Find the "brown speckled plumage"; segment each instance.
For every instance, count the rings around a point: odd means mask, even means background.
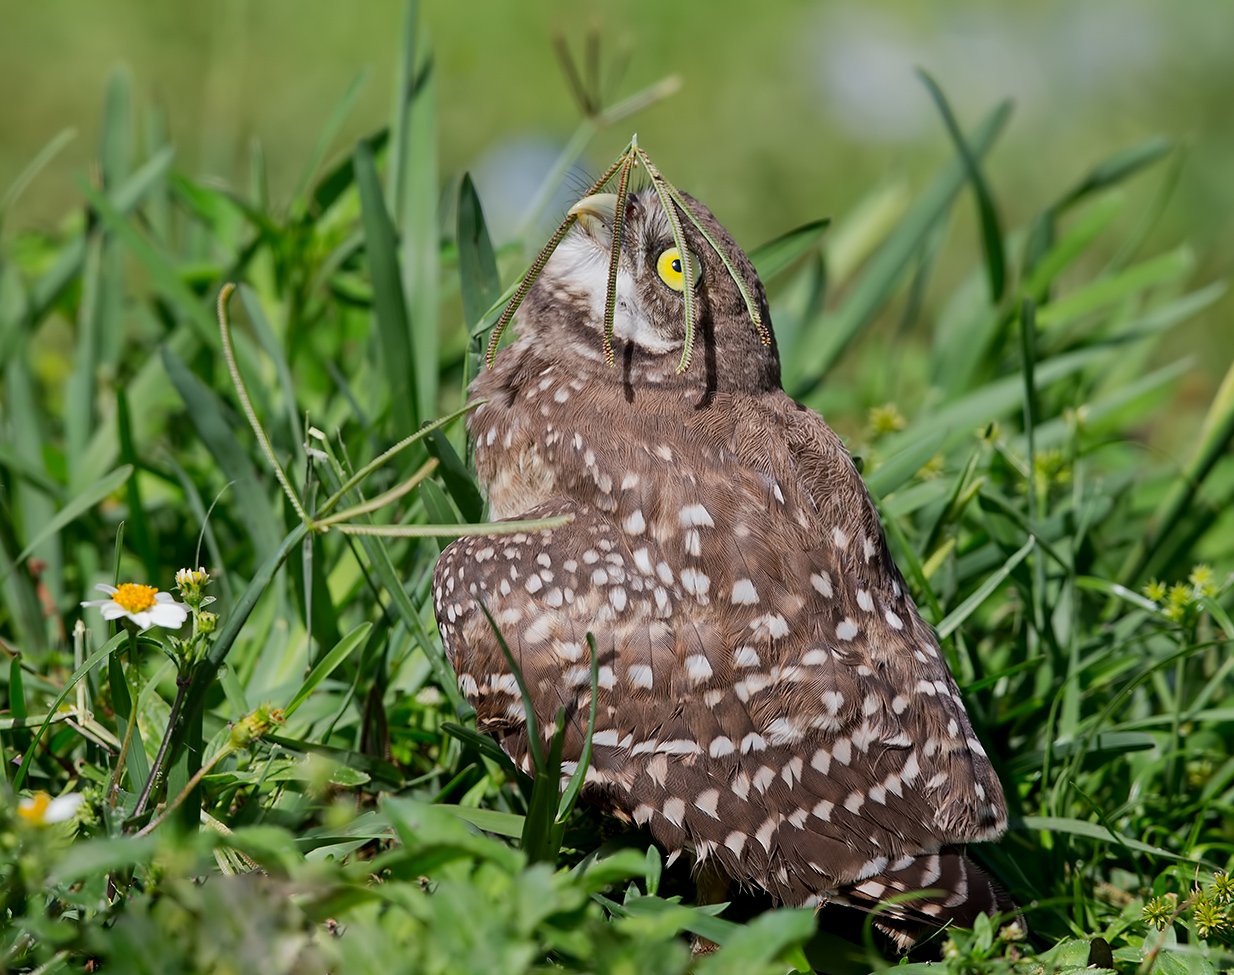
[[[931,628],[921,620],[887,549],[876,511],[844,446],[821,418],[782,392],[776,348],[762,345],[721,262],[687,222],[687,235],[705,273],[697,290],[699,354],[685,375],[674,372],[682,335],[680,296],[656,278],[656,257],[672,240],[652,194],[638,194],[631,199],[617,315],[617,367],[603,365],[596,291],[607,275],[606,227],[594,220],[571,232],[522,307],[519,337],[472,386],[486,402],[470,418],[478,472],[496,518],[573,514],[573,522],[553,531],[463,539],[444,551],[435,578],[436,609],[445,646],[480,722],[524,768],[530,768],[521,698],[478,601],[486,602],[522,670],[547,736],[559,707],[567,714],[566,760],[578,758],[590,700],[587,632],[594,634],[600,656],[600,696],[588,793],[618,814],[645,825],[668,851],[684,850],[788,904],[817,904],[836,899],[869,906],[897,892],[938,889],[891,912],[909,922],[965,922],[1006,902],[955,845],[997,837],[1006,828],[1002,789],[971,726]],[[763,290],[749,262],[710,213],[696,203],[712,234],[728,247],[769,322]]]

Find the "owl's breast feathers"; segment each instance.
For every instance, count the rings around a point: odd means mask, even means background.
[[[572,513],[572,523],[555,531],[459,540],[443,554],[434,589],[443,638],[479,721],[529,768],[520,695],[478,601],[485,601],[522,669],[543,726],[564,706],[568,717],[567,758],[578,758],[591,691],[586,634],[593,633],[600,656],[600,695],[589,787],[615,810],[647,826],[666,847],[717,860],[732,877],[760,885],[787,903],[808,905],[838,896],[864,902],[945,882],[959,886],[900,912],[935,920],[993,908],[999,900],[951,844],[993,838],[1006,828],[1002,789],[974,733],[932,631],[920,618],[887,551],[877,514],[845,449],[825,422],[778,391],[758,396],[639,388],[631,398],[619,384],[589,387],[516,345],[476,385],[486,402],[471,418],[479,474],[497,518]]]

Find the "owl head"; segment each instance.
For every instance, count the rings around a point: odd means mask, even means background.
[[[688,248],[684,256],[675,245],[670,223],[655,190],[649,189],[627,195],[614,306],[615,369],[605,362],[603,333],[617,195],[601,193],[582,198],[569,212],[578,219],[554,252],[520,309],[518,329],[548,355],[565,360],[589,380],[637,385],[694,386],[714,390],[732,389],[750,392],[779,387],[779,361],[774,341],[766,344],[755,326],[741,291],[706,236],[679,210],[678,215]],[[713,241],[725,250],[733,268],[758,307],[763,323],[770,324],[765,292],[749,259],[710,211],[691,197],[684,198]],[[694,353],[685,372],[678,369],[686,336],[684,291],[687,259],[693,268]]]

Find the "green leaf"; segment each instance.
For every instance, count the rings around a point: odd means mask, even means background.
[[[522,836],[525,824],[525,816],[490,809],[446,804],[435,804],[435,808],[444,810],[464,821],[486,832],[510,838],[518,838]]]
[[[192,373],[168,346],[161,349],[164,366],[168,376],[184,402],[190,422],[228,480],[239,501],[238,513],[257,549],[259,557],[267,556],[279,547],[278,526],[268,492],[260,482],[257,469],[245,449],[247,438],[243,439],[236,433],[242,426],[229,422],[225,403]]]
[[[385,374],[393,419],[401,431],[415,430],[420,424],[418,380],[420,368],[413,363],[411,330],[403,283],[399,269],[396,234],[383,197],[376,170],[372,146],[361,141],[353,153],[355,176],[360,195],[366,254],[372,277],[380,363]]]
[[[1099,824],[1068,817],[1044,816],[1026,816],[1020,819],[1013,819],[1009,824],[1010,830],[1040,830],[1113,844],[1135,852],[1144,853],[1172,860],[1195,862],[1196,858],[1180,855],[1159,847],[1117,834]]]
[[[133,473],[133,467],[126,465],[117,469],[79,493],[54,515],[31,540],[14,561],[14,565],[10,566],[9,572],[24,561],[44,540],[53,536],[121,487]]]
[[[972,186],[977,205],[991,298],[992,303],[998,303],[1003,297],[1006,281],[1006,261],[1003,248],[1001,227],[994,202],[979,165],[978,156],[969,146],[942,91],[932,77],[919,68],[917,72],[937,106],[965,168],[967,177]]]
[[[482,207],[470,174],[465,172],[460,185],[457,206],[457,237],[459,272],[464,319],[469,328],[479,322],[487,310],[497,302],[502,292],[496,258],[488,232]]]
[[[72,856],[60,858],[51,871],[47,881],[51,885],[66,885],[104,876],[112,872],[148,863],[158,847],[158,840],[155,836],[134,837],[97,838],[74,844]]]
[[[814,934],[816,923],[814,911],[781,909],[767,912],[738,928],[719,951],[702,959],[696,970],[699,975],[745,975],[783,957],[790,948],[800,948]],[[813,970],[802,958],[795,966],[795,970],[808,973]]]
[[[25,778],[35,751],[52,720],[77,683],[103,661],[107,660],[112,652],[128,640],[128,632],[123,630],[114,636],[102,647],[89,656],[71,675],[52,702],[47,713],[47,718],[40,726],[22,757],[20,765],[13,780],[13,791],[19,791]]]
[[[944,640],[957,630],[1002,584],[1011,573],[1028,555],[1036,545],[1036,538],[1030,537],[1024,545],[1010,556],[998,570],[988,576],[976,590],[942,620],[938,624],[936,628],[939,640]]]
[[[825,315],[814,330],[813,337],[803,332],[803,347],[786,360],[786,386],[800,399],[819,385],[847,347],[889,301],[922,244],[942,221],[967,180],[967,169],[962,160],[955,160],[941,173],[900,222],[852,287],[844,304],[833,315]],[[998,138],[1010,114],[1010,103],[1003,102],[981,123],[966,143],[974,158],[980,159]]]
[[[363,622],[345,635],[317,664],[308,675],[305,681],[284,710],[285,716],[290,717],[317,687],[363,643],[372,629],[372,622]]]
[[[790,267],[800,258],[815,248],[831,223],[829,217],[804,224],[754,249],[749,256],[758,276],[765,284]]]
[[[468,522],[479,522],[483,516],[484,500],[473,477],[449,441],[440,430],[435,430],[423,441],[430,455],[439,461],[439,474],[464,520]]]

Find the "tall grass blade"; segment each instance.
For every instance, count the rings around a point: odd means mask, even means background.
[[[989,285],[991,302],[996,304],[1002,300],[1005,290],[1007,273],[1001,226],[994,200],[981,169],[978,157],[969,146],[944,94],[932,77],[921,68],[916,71],[936,105],[966,170],[967,177],[972,186],[977,206]]]
[[[366,250],[373,283],[373,295],[378,341],[377,358],[385,376],[394,428],[403,431],[415,430],[419,426],[421,395],[417,389],[421,370],[413,362],[413,343],[403,280],[400,274],[395,231],[382,195],[371,147],[362,142],[357,146],[353,156],[356,180],[361,200]]]
[[[924,242],[947,213],[967,181],[967,168],[961,159],[948,165],[916,202],[857,279],[844,302],[833,314],[825,315],[814,330],[813,344],[804,344],[786,372],[786,386],[796,398],[802,398],[816,389],[850,344],[888,302],[895,291],[903,274]],[[1003,103],[987,116],[965,142],[974,158],[979,160],[994,144],[1010,116],[1011,104]]]

